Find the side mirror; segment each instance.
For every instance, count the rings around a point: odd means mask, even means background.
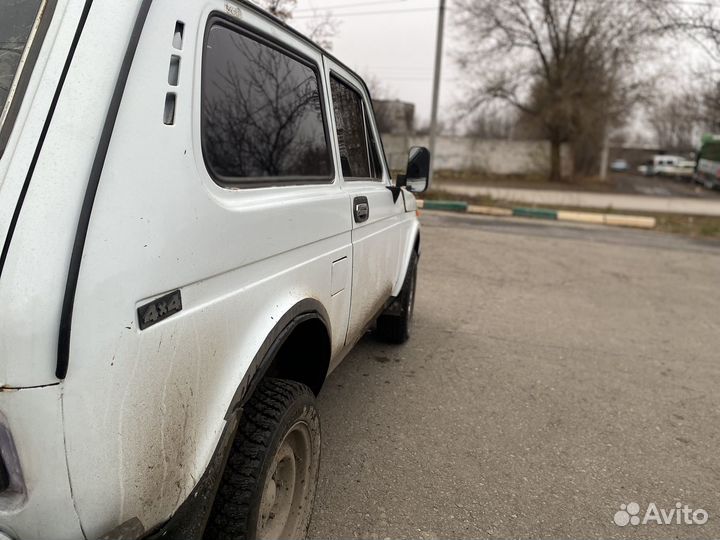
[[[408,191],[416,193],[420,193],[424,192],[429,188],[430,178],[431,156],[429,150],[423,147],[412,147],[409,153],[409,157],[406,175],[398,176],[397,187],[407,187]]]

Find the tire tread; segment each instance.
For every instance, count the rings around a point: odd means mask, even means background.
[[[404,344],[409,338],[409,327],[410,323],[407,312],[400,315],[380,315],[377,320],[376,327],[376,333],[379,339],[384,342],[394,344]],[[413,252],[408,266],[408,270],[399,296],[398,301],[405,302],[410,293],[409,290],[412,285],[412,280],[413,274],[416,270],[418,259],[417,253]]]
[[[250,538],[249,519],[254,497],[257,493],[263,464],[277,427],[289,407],[298,399],[306,395],[314,397],[310,389],[301,383],[288,380],[271,378],[262,381],[252,397],[244,407],[242,416],[213,506],[204,535],[204,540],[240,540]]]

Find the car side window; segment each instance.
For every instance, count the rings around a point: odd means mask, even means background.
[[[331,90],[336,123],[342,171],[344,178],[349,180],[370,179],[382,179],[382,170],[374,141],[372,137],[362,97],[358,92],[349,85],[335,76],[331,76]]]
[[[257,36],[219,19],[211,23],[206,37],[202,73],[202,112],[201,133],[204,158],[212,177],[222,185],[264,185],[276,183],[301,183],[317,181],[332,181],[334,174],[318,70],[312,63]]]

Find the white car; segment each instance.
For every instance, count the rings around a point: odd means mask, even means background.
[[[320,454],[320,424],[314,400],[328,375],[372,325],[381,339],[400,344],[409,338],[421,238],[414,195],[428,186],[430,157],[426,149],[412,149],[406,176],[391,182],[366,86],[356,74],[304,37],[245,1],[201,0],[131,0],[113,3],[84,0],[17,0],[0,8],[0,40],[14,50],[0,60],[0,241],[0,387],[0,539],[53,540],[156,538],[295,538],[306,534],[315,492]]]
[[[692,181],[696,169],[697,163],[694,161],[685,159],[678,162],[678,164],[667,171],[667,175],[675,177],[675,178],[690,181]]]
[[[653,157],[652,170],[654,175],[665,176],[675,176],[677,170],[681,162],[685,161],[685,159],[679,156],[667,155],[657,155]]]
[[[630,167],[627,161],[623,159],[618,159],[611,162],[610,167],[611,171],[616,172],[627,172]]]

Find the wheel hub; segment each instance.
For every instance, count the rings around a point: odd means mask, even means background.
[[[310,478],[311,441],[308,426],[304,423],[298,423],[289,431],[275,455],[267,476],[261,500],[258,518],[257,537],[261,539],[272,539],[293,537],[307,495]]]

